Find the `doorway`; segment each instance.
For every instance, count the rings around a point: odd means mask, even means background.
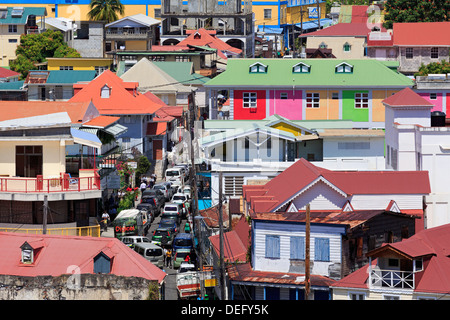
[[[42,146],[16,146],[16,176],[23,177],[37,177],[37,175],[42,175],[43,159],[42,150]]]

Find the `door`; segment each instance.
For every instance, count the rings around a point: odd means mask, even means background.
[[[16,176],[23,177],[37,177],[37,175],[42,175],[42,158],[43,160],[42,151],[42,146],[16,146]]]
[[[153,160],[162,160],[162,140],[153,140]]]

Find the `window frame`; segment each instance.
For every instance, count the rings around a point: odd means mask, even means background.
[[[18,33],[18,29],[17,24],[8,24],[8,33]]]
[[[246,109],[249,109],[253,108],[253,109],[257,108],[257,92],[243,92],[242,99],[242,107]],[[254,97],[253,96],[254,94]],[[254,99],[254,102],[253,100]]]
[[[306,108],[315,109],[320,108],[320,93],[316,92],[308,92],[310,93],[306,93]],[[311,101],[308,100],[312,99],[311,100]]]
[[[305,237],[303,236],[290,236],[290,260],[305,260]],[[297,248],[294,249],[300,249],[301,250],[293,250],[294,248],[294,244]],[[294,242],[299,241],[299,244]]]
[[[267,73],[268,66],[265,65],[259,62],[257,62],[249,66],[249,73],[258,74],[258,73],[261,74],[261,73],[263,74]],[[253,69],[256,68],[255,70]]]
[[[414,48],[409,47],[405,49],[405,58],[408,59],[413,59],[414,57]]]
[[[347,41],[343,46],[343,51],[346,52],[351,52],[351,46]]]
[[[266,235],[265,238],[265,258],[268,259],[280,259],[280,236],[278,235]]]
[[[264,20],[268,20],[272,19],[272,9],[270,8],[264,8],[263,11]]]
[[[430,50],[430,58],[433,59],[439,59],[439,48],[437,47],[432,47]]]
[[[368,109],[369,107],[369,94],[366,92],[356,92],[354,96],[354,102],[355,100],[354,107],[356,109]],[[357,101],[360,100],[359,102]]]
[[[314,251],[314,260],[317,261],[325,262],[329,262],[331,261],[330,256],[330,239],[328,238],[318,237],[314,239],[315,248]],[[328,249],[325,252],[324,249]]]
[[[294,73],[301,73],[306,74],[310,73],[312,67],[302,62],[299,63],[293,66],[292,71]],[[297,70],[295,69],[300,68]]]

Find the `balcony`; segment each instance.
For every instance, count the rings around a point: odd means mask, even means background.
[[[152,34],[151,30],[146,30],[148,29],[143,30],[140,28],[131,28],[127,29],[123,28],[112,28],[106,30],[106,40],[146,40],[152,38]]]
[[[100,181],[100,177],[96,170],[92,169],[80,169],[80,177],[76,177],[72,178],[68,173],[62,173],[58,176],[43,178],[43,176],[37,176],[36,178],[8,177],[0,177],[0,200],[13,200],[33,201],[42,200],[45,194],[52,195],[52,200],[62,200],[68,198],[72,200],[84,198],[96,198],[101,194]],[[91,196],[87,195],[92,192]]]
[[[386,270],[382,270],[378,269],[376,270],[371,270],[370,275],[370,284],[372,289],[377,288],[406,289],[415,289],[415,276],[414,272],[410,271]]]

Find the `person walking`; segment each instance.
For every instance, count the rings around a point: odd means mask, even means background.
[[[168,248],[166,251],[166,266],[169,267],[169,266],[172,267],[172,249]]]
[[[105,231],[107,231],[107,226],[109,222],[110,218],[109,214],[105,211],[104,212],[102,215],[102,219],[103,229]]]
[[[141,191],[141,196],[145,190],[146,190],[147,186],[145,182],[143,181],[141,181],[140,189]]]

